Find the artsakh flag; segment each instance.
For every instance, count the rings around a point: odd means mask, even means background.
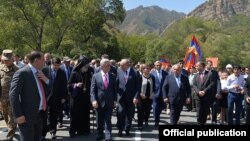
[[[187,51],[185,55],[184,62],[184,68],[189,71],[192,66],[194,65],[198,62],[202,60],[202,54],[201,47],[200,47],[198,42],[195,37],[196,36],[193,36],[191,42],[190,41],[190,46]]]

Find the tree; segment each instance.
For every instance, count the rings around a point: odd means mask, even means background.
[[[64,0],[57,1],[45,0],[29,1],[31,0],[2,0],[0,6],[1,10],[0,15],[0,22],[3,26],[0,30],[0,36],[4,38],[0,38],[0,44],[10,48],[16,47],[16,49],[23,50],[23,48],[28,49],[53,52],[58,53],[67,53],[74,48],[78,48],[81,50],[91,49],[89,41],[96,41],[90,38],[106,38],[102,41],[109,41],[109,39],[105,37],[101,37],[103,30],[103,25],[108,21],[117,21],[121,22],[124,18],[125,13],[122,4],[121,0],[86,0],[82,1],[76,0],[72,1]],[[59,50],[63,48],[67,50]]]

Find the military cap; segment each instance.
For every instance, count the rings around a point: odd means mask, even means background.
[[[11,60],[13,55],[13,51],[8,49],[4,50],[2,52],[1,60]]]
[[[63,56],[63,61],[64,61],[68,62],[72,60],[67,56],[65,56],[64,58]]]

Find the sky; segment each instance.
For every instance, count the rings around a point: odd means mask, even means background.
[[[143,5],[145,7],[156,5],[162,8],[170,10],[174,10],[178,12],[185,12],[183,13],[187,14],[193,10],[198,6],[206,1],[207,0],[123,0],[124,6],[126,10],[128,10],[133,9],[141,5]]]

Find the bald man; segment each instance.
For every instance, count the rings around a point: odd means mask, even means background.
[[[184,104],[189,104],[191,101],[191,89],[188,78],[182,74],[181,73],[182,68],[180,65],[176,64],[177,65],[174,65],[172,69],[173,73],[171,75],[167,76],[166,77],[162,89],[164,102],[169,102],[170,106],[170,123],[171,125],[175,125],[178,123],[182,109]]]

